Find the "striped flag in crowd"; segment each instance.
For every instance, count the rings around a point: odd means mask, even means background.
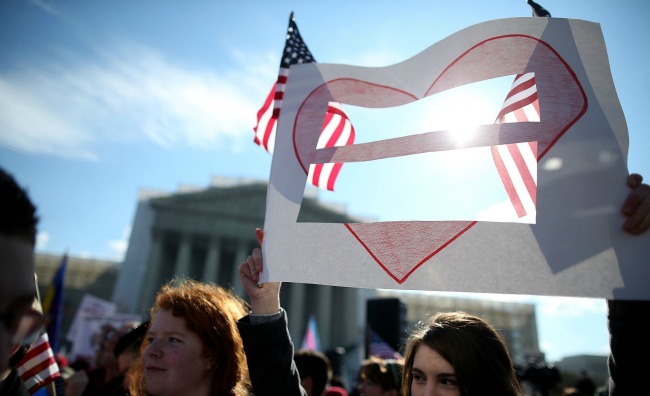
[[[369,335],[368,356],[373,356],[378,357],[384,359],[392,359],[401,358],[400,354],[396,351],[373,330],[369,327]]]
[[[301,349],[310,350],[321,351],[319,332],[318,331],[315,318],[312,314],[309,319],[306,331],[301,345]]]
[[[43,334],[31,345],[26,354],[17,366],[17,370],[30,394],[32,395],[42,388],[50,384],[58,377],[60,377],[60,371],[52,349],[50,345],[47,332],[43,332]]]
[[[526,216],[534,216],[536,212],[537,170],[537,142],[532,142],[519,143],[495,146],[491,148],[494,162],[510,201],[519,218]],[[540,122],[539,104],[534,72],[517,75],[507,96],[495,123],[528,122]]]
[[[274,149],[276,131],[289,71],[290,65],[315,62],[314,58],[300,35],[292,13],[291,12],[278,78],[262,107],[257,114],[257,124],[254,129],[255,133],[254,142],[262,147],[272,154]],[[330,102],[327,111],[322,131],[317,144],[317,148],[333,147],[352,144],[355,137],[355,132],[347,116],[338,103]],[[333,191],[336,179],[343,163],[333,163],[331,164],[311,164],[308,174],[308,181],[317,187]]]

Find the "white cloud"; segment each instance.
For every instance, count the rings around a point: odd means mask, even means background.
[[[539,300],[539,308],[542,313],[555,316],[560,316],[577,317],[595,313],[606,316],[607,312],[607,307],[604,299],[577,298],[561,297],[546,297]]]
[[[555,358],[549,358],[556,356],[562,352],[555,344],[546,340],[540,340],[539,344],[540,350],[544,352],[548,360],[558,360]]]
[[[123,261],[126,251],[128,247],[128,241],[122,240],[112,240],[108,242],[108,245],[111,250],[111,258],[119,261]]]
[[[128,243],[130,236],[131,230],[131,226],[126,226],[123,231],[120,239],[112,240],[108,241],[108,246],[111,251],[111,258],[117,261],[123,261],[128,247]]]
[[[31,62],[11,71],[0,72],[0,145],[26,152],[92,160],[98,159],[98,147],[107,142],[125,143],[145,139],[162,146],[171,148],[180,144],[196,149],[214,149],[226,143],[251,138],[257,110],[275,79],[268,79],[269,70],[247,66],[220,73],[215,71],[190,67],[169,61],[153,50],[133,45],[121,45],[96,57],[58,56],[56,63],[45,59],[39,63]]]
[[[60,115],[55,102],[48,103],[47,99],[41,96],[37,89],[32,89],[38,86],[42,76],[35,75],[20,77],[13,81],[0,75],[0,144],[16,150],[39,154],[63,155],[91,159],[96,157],[87,148],[91,136],[85,134],[82,128],[75,126],[72,120],[66,119]]]
[[[48,13],[55,15],[59,15],[59,12],[50,4],[49,4],[42,0],[29,0],[29,2],[47,12]]]
[[[36,241],[36,250],[42,250],[46,249],[48,243],[50,238],[50,235],[46,232],[40,232],[37,234]]]

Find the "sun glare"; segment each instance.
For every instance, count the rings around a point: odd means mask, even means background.
[[[481,126],[494,124],[512,81],[512,76],[471,84],[446,91],[404,105],[391,108],[363,108],[342,104],[356,132],[355,145],[432,132],[431,144],[443,143],[442,151],[423,152],[418,154],[347,163],[343,165],[336,182],[334,201],[344,203],[351,212],[367,213],[381,221],[448,220],[475,220],[479,217],[489,217],[491,221],[510,221],[517,216],[502,210],[495,211],[493,206],[508,199],[496,169],[490,147],[466,147],[469,142],[482,132]],[[390,202],[409,202],[409,205],[391,205]],[[449,135],[448,139],[438,139],[439,134]]]
[[[448,130],[458,134],[458,143],[466,142],[476,132],[476,126],[493,124],[512,82],[513,76],[506,76],[500,78],[483,81],[458,87],[400,106],[384,108],[366,108],[343,104],[344,109],[356,130],[356,136],[355,143],[362,143],[422,133]]]

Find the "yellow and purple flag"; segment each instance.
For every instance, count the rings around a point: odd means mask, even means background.
[[[51,284],[48,288],[42,301],[43,312],[47,314],[49,318],[47,327],[47,331],[52,349],[57,354],[59,347],[59,335],[61,326],[63,305],[63,295],[67,262],[67,254],[65,254],[62,259],[58,269]]]

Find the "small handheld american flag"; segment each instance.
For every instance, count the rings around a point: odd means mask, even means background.
[[[292,13],[291,12],[283,54],[281,60],[278,78],[271,90],[261,109],[257,112],[257,124],[254,129],[255,133],[254,142],[273,154],[278,120],[280,115],[285,89],[291,65],[316,62],[300,34]],[[332,147],[353,144],[355,136],[355,131],[339,103],[330,102],[328,108],[321,134],[316,148]],[[309,182],[317,187],[333,191],[336,179],[342,167],[342,163],[330,163],[326,164],[318,164],[310,166],[308,177]]]

